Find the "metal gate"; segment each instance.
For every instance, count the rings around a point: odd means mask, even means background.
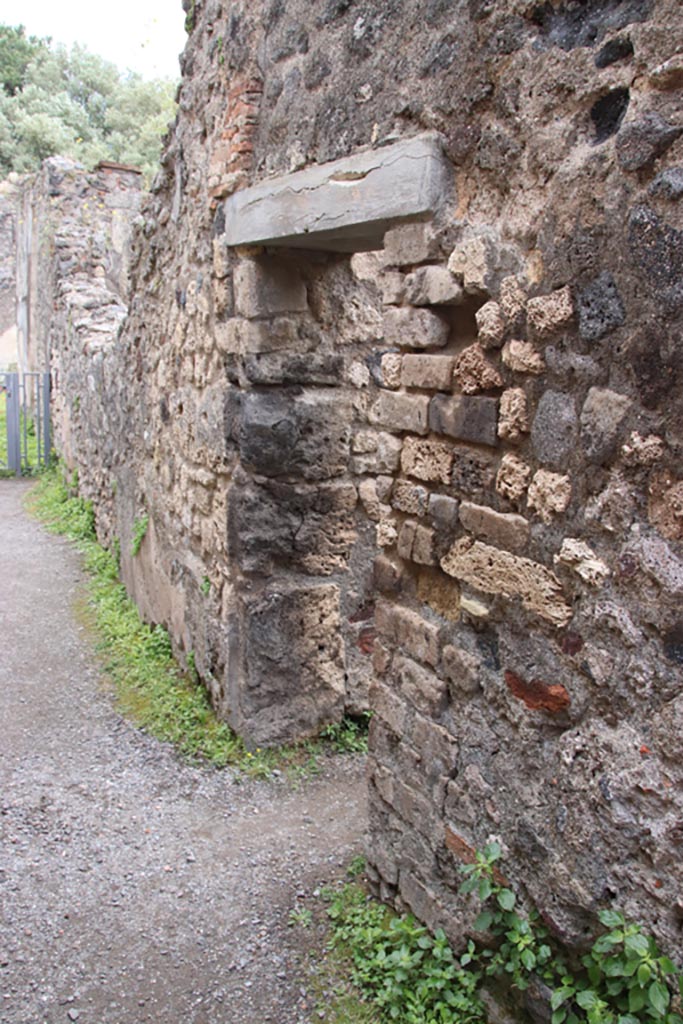
[[[50,418],[50,374],[45,372],[30,372],[24,373],[0,371],[0,469],[3,475],[30,475],[48,464],[51,447]]]

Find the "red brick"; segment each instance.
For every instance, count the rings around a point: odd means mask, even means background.
[[[562,684],[547,684],[539,679],[532,680],[528,682],[510,670],[506,670],[504,674],[505,682],[510,692],[532,710],[543,710],[553,713],[561,712],[571,705],[571,699],[568,692]]]

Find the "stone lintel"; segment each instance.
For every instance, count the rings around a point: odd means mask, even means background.
[[[452,186],[452,170],[437,133],[425,133],[394,144],[358,153],[352,156],[271,179],[232,194],[225,203],[226,241],[229,246],[263,245],[345,252],[367,251],[381,248],[386,230],[401,222],[430,218],[442,206]]]

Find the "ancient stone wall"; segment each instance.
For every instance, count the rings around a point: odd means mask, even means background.
[[[568,945],[581,946],[603,906],[618,905],[653,929],[673,954],[679,946],[683,906],[680,901],[683,527],[680,469],[683,228],[683,14],[675,0],[592,0],[588,3],[301,0],[248,3],[188,2],[192,32],[185,51],[179,113],[136,238],[130,313],[117,345],[115,402],[95,406],[112,439],[110,529],[121,541],[124,577],[149,619],[167,623],[180,650],[191,652],[220,712],[255,744],[307,733],[363,702],[371,676],[370,865],[379,891],[460,941],[473,918],[457,893],[458,865],[495,834],[505,845],[506,873]],[[379,254],[297,247],[230,245],[231,197],[279,176],[426,133],[435,132],[454,173],[433,216],[389,227]],[[138,556],[129,549],[134,522],[146,513],[151,524]]]
[[[51,370],[53,431],[56,445],[70,472],[76,470],[82,495],[95,503],[99,533],[107,543],[113,538],[114,465],[126,459],[126,385],[119,333],[127,311],[128,266],[131,230],[141,201],[140,174],[133,169],[104,164],[91,173],[67,158],[51,158],[45,162],[39,175],[23,181],[18,234],[18,293],[22,324],[22,370]]]

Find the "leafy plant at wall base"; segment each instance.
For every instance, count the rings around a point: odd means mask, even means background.
[[[210,580],[207,576],[203,576],[202,582],[200,586],[200,590],[204,597],[208,597],[211,589],[211,584]]]
[[[356,716],[347,715],[338,723],[327,726],[321,732],[321,738],[328,742],[338,753],[367,753],[368,731],[371,713],[366,712]]]
[[[504,882],[496,866],[501,857],[501,844],[494,842],[475,854],[474,862],[463,867],[462,893],[478,896],[484,905],[474,925],[475,932],[488,935],[488,941],[477,945],[471,940],[459,957],[453,953],[442,930],[431,934],[410,915],[398,915],[369,898],[360,886],[349,884],[338,890],[323,890],[322,896],[329,904],[333,948],[347,959],[357,1001],[347,991],[344,996],[354,1008],[369,1003],[379,1011],[378,1021],[411,1024],[480,1024],[487,1019],[480,996],[481,986],[495,979],[510,993],[524,993],[533,983],[537,993],[539,979],[551,1002],[544,1010],[552,1024],[681,1024],[682,977],[671,960],[660,953],[654,940],[617,910],[602,910],[598,916],[606,932],[598,937],[587,954],[571,962],[545,927],[535,909],[523,911],[515,894]],[[530,1019],[527,1006],[518,1007],[520,1021]]]
[[[638,923],[628,923],[620,911],[609,909],[599,912],[599,921],[609,931],[596,939],[590,951],[571,967],[533,909],[525,914],[518,909],[516,895],[500,881],[494,866],[501,856],[501,846],[494,842],[476,854],[474,862],[462,868],[467,879],[460,888],[464,894],[476,893],[486,906],[475,923],[475,930],[491,933],[491,948],[481,951],[486,976],[507,977],[515,989],[524,991],[536,975],[551,988],[551,1024],[656,1024],[683,1024],[680,1005],[683,994],[683,977],[670,959],[660,953],[653,937],[645,935]]]
[[[364,998],[369,1000],[380,1012],[382,1021],[398,1021],[402,1024],[482,1024],[486,1021],[483,1005],[476,994],[481,975],[477,968],[474,944],[470,943],[460,959],[455,956],[443,932],[439,930],[433,935],[411,915],[396,915],[384,906],[370,899],[359,885],[349,884],[337,891],[323,891],[323,897],[329,900],[328,914],[332,922],[333,945],[350,959],[352,981]]]
[[[146,535],[149,525],[149,515],[146,513],[135,520],[132,532],[131,553],[133,557],[137,556],[140,550],[143,541]]]

